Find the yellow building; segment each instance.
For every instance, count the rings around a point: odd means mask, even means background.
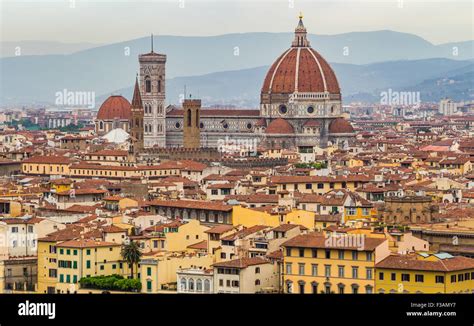
[[[288,210],[277,210],[268,212],[268,211],[247,208],[238,205],[234,206],[233,205],[232,220],[234,226],[239,225],[250,227],[257,225],[261,225],[275,227],[284,224],[295,224],[304,226],[309,229],[314,229],[315,225],[315,213],[313,212],[298,209]]]
[[[411,254],[403,255],[398,254],[388,256],[383,260],[376,264],[376,292],[381,293],[465,293],[474,294],[474,259],[461,256],[454,256],[444,253],[434,253],[420,252]]]
[[[213,261],[212,257],[209,255],[204,255],[173,252],[162,252],[152,252],[148,254],[144,254],[140,262],[140,277],[142,284],[142,292],[149,293],[154,293],[165,290],[176,290],[177,276],[177,271],[181,269],[192,268],[209,269]]]
[[[271,182],[273,185],[270,189],[270,191],[276,193],[282,191],[298,191],[302,193],[314,193],[323,194],[334,189],[345,189],[353,191],[364,184],[373,181],[369,177],[362,175],[350,175],[348,176],[332,176],[334,177],[326,176],[275,176],[271,178]]]
[[[72,187],[73,183],[73,181],[69,179],[65,178],[63,178],[59,179],[51,180],[50,185],[51,183],[51,191],[56,193],[70,191]]]
[[[125,276],[129,276],[129,270],[128,265],[122,260],[121,253],[121,245],[117,243],[86,239],[68,240],[57,243],[52,239],[46,239],[38,241],[38,293],[73,293],[79,289],[79,280],[83,277],[118,274]]]
[[[23,173],[29,175],[69,175],[69,168],[71,161],[69,158],[60,156],[35,156],[26,159],[22,161],[21,168]]]
[[[375,264],[388,256],[390,252],[387,239],[381,238],[372,238],[361,235],[331,236],[318,233],[310,233],[297,236],[283,243],[283,289],[285,293],[373,293],[375,289]]]

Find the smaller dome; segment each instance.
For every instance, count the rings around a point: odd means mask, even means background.
[[[354,133],[354,129],[349,121],[343,118],[337,118],[331,122],[329,126],[329,134],[333,134]]]
[[[123,120],[129,120],[131,117],[131,104],[127,99],[122,96],[118,95],[113,95],[108,98],[104,101],[99,110],[97,116],[97,120],[112,120],[116,119]]]
[[[282,118],[278,118],[276,119],[270,123],[266,129],[265,133],[270,134],[292,134],[294,133],[294,129],[292,125],[288,122]]]

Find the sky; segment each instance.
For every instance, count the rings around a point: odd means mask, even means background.
[[[289,32],[294,30],[298,15],[302,11],[305,25],[310,33],[319,34],[335,34],[359,31],[390,30],[415,34],[435,44],[470,40],[474,40],[473,1],[468,0],[252,0],[114,0],[87,1],[83,0],[0,0],[0,41],[23,41],[27,40],[48,41],[55,41],[67,43],[113,43],[142,37],[153,33],[157,35],[201,36],[250,32]]]

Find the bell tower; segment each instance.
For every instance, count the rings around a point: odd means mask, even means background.
[[[183,118],[183,148],[200,148],[200,119],[201,99],[185,99],[183,102],[183,111],[184,109]]]
[[[151,52],[146,54],[139,55],[140,75],[139,79],[142,98],[144,111],[143,129],[144,131],[144,148],[156,146],[161,147],[166,147],[166,121],[165,98],[165,73],[166,55],[155,53],[153,47],[153,34],[151,37]]]
[[[141,97],[138,79],[137,75],[131,106],[131,113],[130,130],[130,134],[132,138],[133,150],[134,153],[138,153],[143,149],[144,145],[144,133],[143,129],[144,121],[144,114],[143,105]]]

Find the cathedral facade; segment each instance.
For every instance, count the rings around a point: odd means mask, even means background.
[[[260,99],[260,108],[255,110],[241,109],[226,109],[202,108],[199,112],[200,145],[204,147],[215,148],[226,142],[256,142],[260,148],[308,149],[315,146],[324,147],[331,145],[346,147],[354,137],[354,130],[349,122],[342,115],[341,91],[335,73],[325,59],[311,47],[307,37],[307,32],[300,15],[291,46],[280,55],[271,66],[263,82]],[[171,105],[165,108],[165,71],[166,55],[152,52],[139,56],[140,70],[139,83],[144,112],[143,129],[144,147],[183,147],[184,114],[183,108]]]

